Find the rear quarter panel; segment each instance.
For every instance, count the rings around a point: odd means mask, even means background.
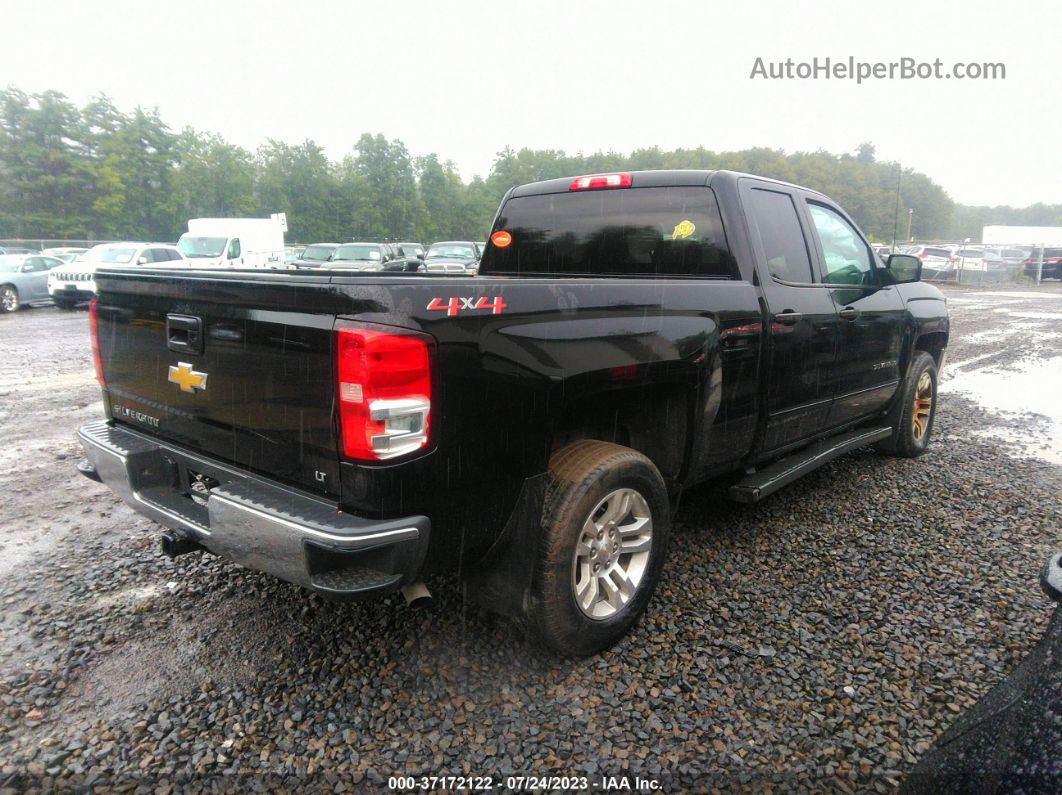
[[[442,567],[456,552],[484,548],[507,520],[524,480],[546,471],[555,432],[575,406],[590,410],[616,393],[671,387],[688,395],[685,434],[668,442],[681,446],[683,469],[676,477],[686,478],[707,467],[712,457],[736,456],[751,439],[757,418],[756,385],[758,346],[724,353],[719,344],[721,330],[760,319],[754,287],[739,281],[679,279],[660,280],[406,277],[391,281],[337,276],[333,286],[380,310],[358,313],[356,321],[418,328],[437,340],[438,383],[432,411],[433,452],[421,458],[387,467],[341,462],[344,501],[359,511],[389,516],[420,512],[433,517],[433,552],[428,556]]]

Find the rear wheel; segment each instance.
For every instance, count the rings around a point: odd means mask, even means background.
[[[540,642],[564,654],[587,655],[611,646],[629,630],[645,610],[663,566],[670,523],[666,486],[656,467],[642,453],[614,444],[584,439],[554,454],[550,464],[551,482],[544,505],[542,526],[545,532],[536,566],[529,620]]]
[[[0,288],[0,311],[7,312],[13,312],[19,309],[20,305],[20,300],[17,289],[9,285]]]
[[[887,454],[903,457],[916,457],[922,455],[928,446],[932,432],[937,403],[937,367],[932,357],[927,352],[917,351],[911,362],[899,401],[890,414],[893,431],[892,437],[876,445],[878,450]]]

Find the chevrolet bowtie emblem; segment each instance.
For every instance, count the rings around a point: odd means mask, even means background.
[[[206,390],[208,374],[201,372],[194,371],[191,364],[179,362],[177,366],[169,366],[168,381],[178,385],[182,391],[189,393],[194,393],[198,390]]]

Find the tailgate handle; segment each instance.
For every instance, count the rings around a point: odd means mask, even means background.
[[[202,320],[198,317],[176,314],[168,314],[166,323],[167,345],[170,350],[181,353],[201,354],[203,350]]]

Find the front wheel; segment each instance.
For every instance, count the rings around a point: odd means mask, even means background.
[[[0,311],[7,312],[13,312],[19,309],[20,305],[20,300],[17,289],[9,285],[0,289]]]
[[[639,452],[607,442],[585,440],[574,443],[557,452],[550,461],[551,481],[544,504],[542,525],[545,533],[536,563],[529,617],[534,632],[542,643],[565,654],[588,655],[613,645],[633,626],[645,609],[654,590],[664,562],[670,525],[669,506],[664,481],[652,462]]]
[[[926,352],[917,351],[912,359],[899,401],[890,413],[890,418],[893,429],[892,437],[875,445],[880,452],[896,456],[913,458],[921,455],[926,451],[931,437],[937,404],[937,367],[933,358]]]

